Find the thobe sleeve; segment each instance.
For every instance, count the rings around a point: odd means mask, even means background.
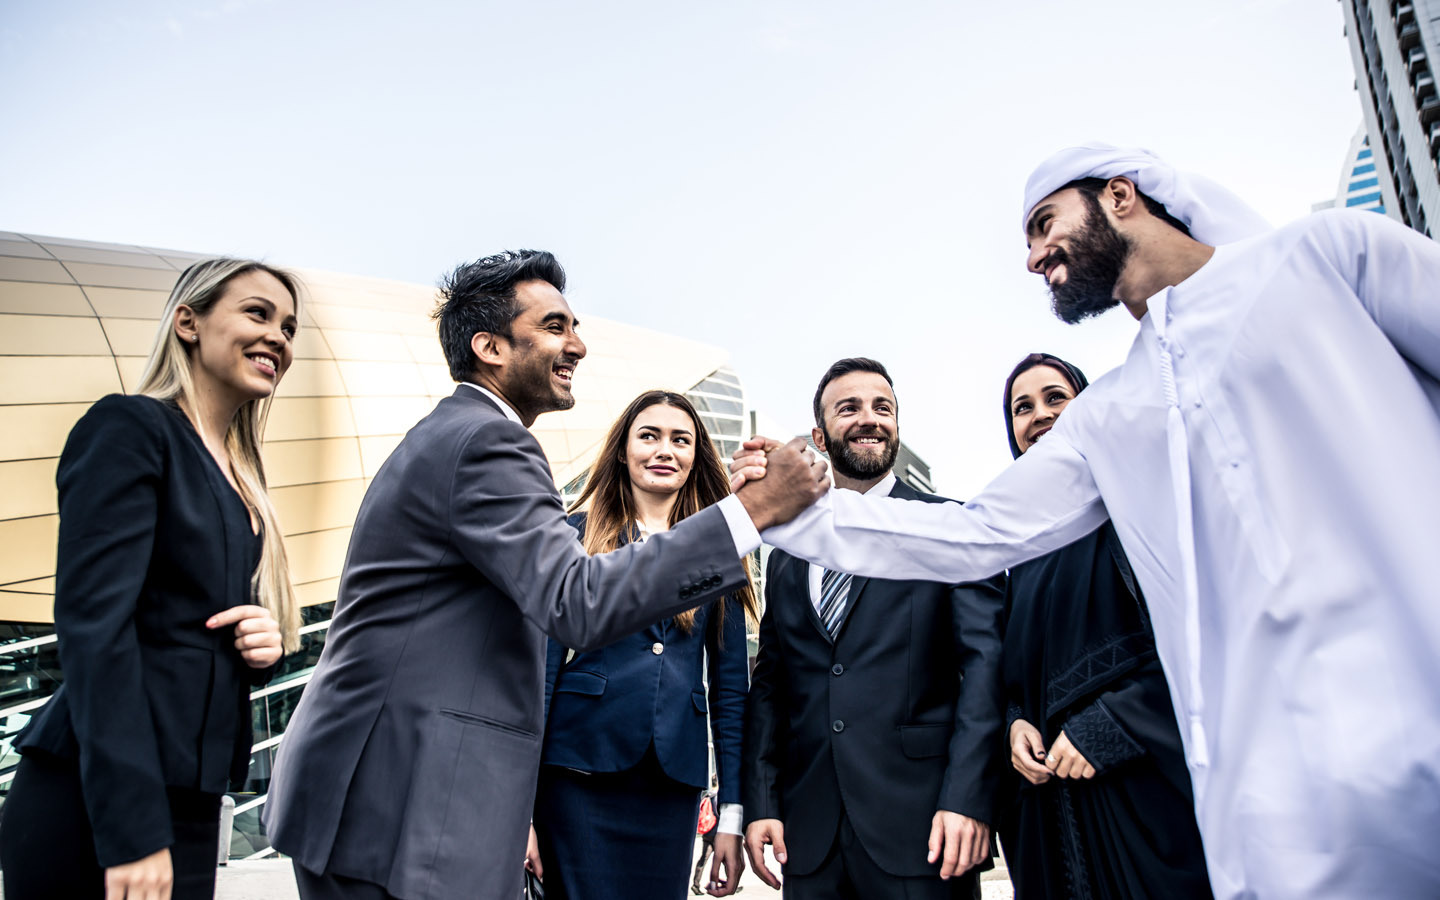
[[[1401,355],[1432,378],[1440,381],[1440,302],[1436,302],[1440,286],[1440,244],[1386,217],[1366,213],[1355,215],[1335,215],[1328,218],[1335,243],[1334,262],[1352,286],[1365,309]]]
[[[1063,435],[1069,420],[1062,418],[1053,431],[1005,470],[973,500],[963,505],[873,497],[852,491],[832,490],[790,523],[764,531],[763,541],[808,561],[863,577],[955,583],[980,581],[1007,568],[1059,548],[1091,532],[1108,518],[1086,460]]]

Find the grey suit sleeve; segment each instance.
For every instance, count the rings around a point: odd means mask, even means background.
[[[466,560],[517,603],[522,614],[552,638],[577,651],[593,649],[746,584],[745,570],[722,512],[713,506],[683,521],[672,530],[603,555],[587,556],[568,524],[548,466],[536,439],[517,423],[494,419],[471,432],[461,446],[449,495],[451,540]]]

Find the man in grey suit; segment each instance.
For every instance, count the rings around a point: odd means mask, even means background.
[[[456,391],[410,431],[377,473],[357,516],[325,650],[279,748],[264,815],[273,846],[292,857],[303,898],[517,898],[541,745],[545,635],[577,649],[596,647],[745,584],[744,556],[759,543],[757,529],[791,518],[826,489],[823,464],[802,455],[797,441],[771,456],[768,468],[788,467],[790,478],[766,478],[744,492],[685,520],[669,532],[601,556],[588,557],[569,527],[546,460],[528,427],[541,412],[572,407],[571,379],[586,350],[563,294],[565,272],[550,253],[520,250],[460,266],[447,280],[436,318]]]

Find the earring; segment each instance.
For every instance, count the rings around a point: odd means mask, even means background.
[[[193,343],[198,343],[198,334],[194,334],[189,337],[189,340]]]

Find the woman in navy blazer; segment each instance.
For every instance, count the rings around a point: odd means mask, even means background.
[[[718,772],[721,817],[709,892],[717,897],[733,893],[744,865],[740,833],[740,746],[748,673],[745,622],[757,612],[753,586],[718,602],[667,620],[597,650],[574,654],[552,640],[548,648],[546,676],[547,719],[528,868],[543,868],[547,897],[575,900],[685,897],[701,793],[710,782],[705,727],[708,712]],[[574,509],[587,510],[570,518],[590,554],[601,553],[661,531],[729,494],[728,477],[701,419],[684,396],[664,390],[640,394],[611,428]]]
[[[64,683],[15,741],[23,756],[6,802],[0,844],[7,898],[213,898],[221,795],[247,771],[251,738],[249,688],[266,680],[283,653],[297,645],[298,620],[278,524],[267,494],[258,446],[264,415],[276,385],[292,359],[298,284],[289,274],[249,260],[213,259],[196,263],[182,273],[170,297],[136,395],[103,397],[73,426],[58,465],[59,527],[54,616]]]

